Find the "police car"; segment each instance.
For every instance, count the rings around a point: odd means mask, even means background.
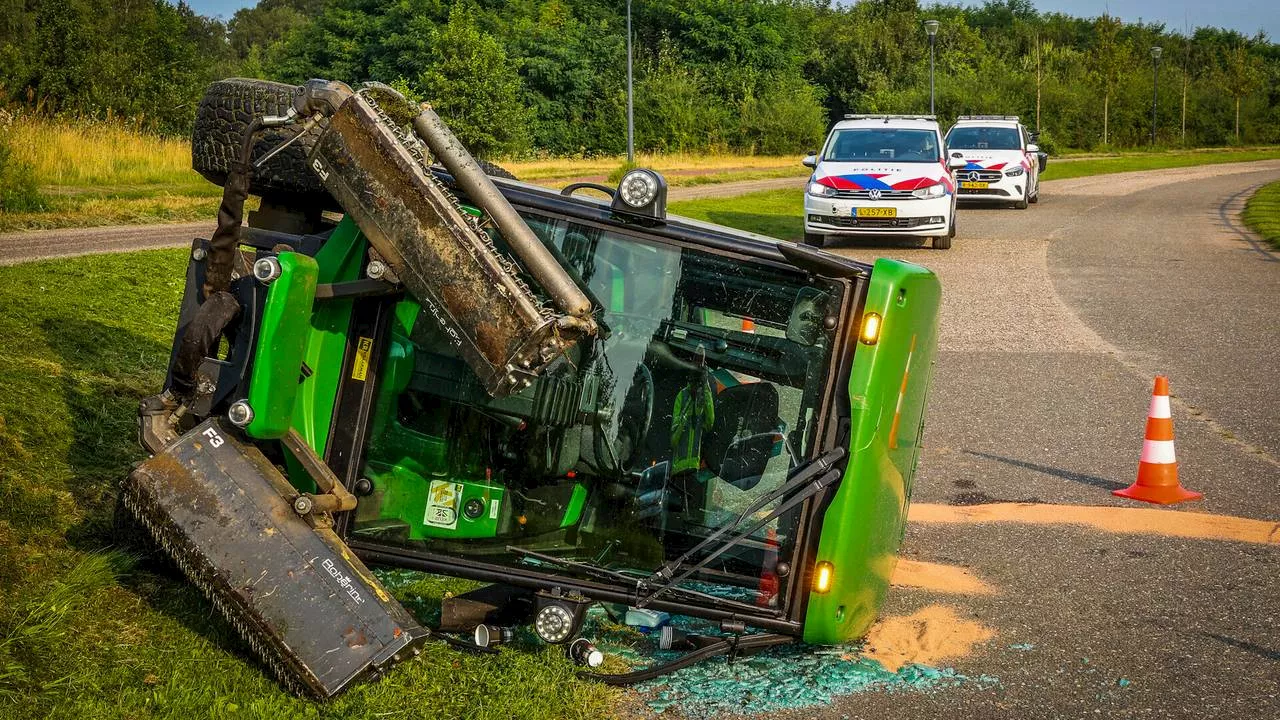
[[[959,200],[1011,203],[1020,210],[1039,200],[1039,175],[1048,159],[1034,142],[1034,138],[1019,121],[1018,116],[981,115],[977,116],[960,116],[946,136],[947,152],[952,159],[963,159],[965,165],[956,172]]]
[[[955,234],[955,187],[952,169],[964,166],[964,160],[947,160],[940,130],[934,116],[876,115],[848,115],[830,131],[821,152],[804,157],[804,164],[814,169],[805,192],[805,243],[821,247],[828,238],[859,235],[893,235],[931,238],[935,249],[948,249]]]

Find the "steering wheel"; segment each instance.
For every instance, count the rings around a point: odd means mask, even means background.
[[[631,420],[630,426],[634,432],[628,434],[633,440],[630,447],[626,448],[626,456],[614,456],[618,472],[624,472],[623,465],[644,443],[653,425],[654,398],[656,390],[652,372],[642,361],[637,367],[634,377],[636,384],[629,390],[623,404],[624,409],[633,407],[630,401],[633,392],[639,393],[635,406],[639,416],[629,413],[620,418],[618,436],[614,440],[615,447],[622,435],[624,421]]]

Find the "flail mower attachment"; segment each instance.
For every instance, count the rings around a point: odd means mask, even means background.
[[[300,117],[320,118],[321,133],[309,157],[311,167],[409,293],[440,323],[448,340],[476,374],[489,394],[498,398],[522,390],[579,339],[596,333],[591,303],[456,138],[429,107],[415,109],[388,87],[380,90],[386,109],[369,92],[355,93],[340,83],[315,80],[300,88],[294,107]],[[521,269],[496,248],[477,220],[463,211],[454,195],[432,174],[424,161],[423,141],[500,232],[511,253],[550,301],[546,306],[523,279]],[[401,125],[413,113],[410,131]]]
[[[220,411],[207,402],[214,385],[199,373],[232,321],[254,308],[242,306],[230,290],[250,173],[288,144],[252,161],[254,132],[301,121],[320,131],[307,163],[369,241],[371,259],[385,264],[381,279],[398,283],[440,323],[445,336],[493,397],[521,391],[579,340],[597,333],[591,302],[480,169],[476,162],[428,107],[414,108],[388,88],[379,90],[385,109],[368,89],[358,93],[342,83],[314,80],[299,89],[288,115],[254,118],[244,136],[240,158],[229,174],[210,251],[202,302],[180,340],[169,388],[142,404],[142,443],[155,454],[126,478],[120,500],[233,625],[284,684],[301,693],[325,698],[413,653],[428,634],[376,580],[333,531],[331,513],[351,511],[358,501],[294,429],[278,440],[318,486],[320,493],[300,493],[256,445],[242,441],[238,430],[215,414],[180,436],[183,417],[200,418]],[[428,168],[424,141],[470,199],[501,232],[507,255]]]
[[[208,419],[162,452],[138,466],[124,482],[121,500],[195,585],[205,594],[285,686],[298,693],[326,699],[366,676],[376,675],[394,663],[418,653],[418,647],[429,635],[388,592],[323,521],[324,515],[301,517],[292,504],[300,495],[257,448],[240,440],[216,419]]]

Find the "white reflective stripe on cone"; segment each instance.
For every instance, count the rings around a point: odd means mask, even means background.
[[[1171,418],[1170,405],[1170,401],[1168,395],[1153,395],[1151,401],[1149,413],[1149,417],[1154,418]]]
[[[1141,457],[1141,462],[1160,464],[1171,464],[1176,462],[1175,453],[1174,441],[1170,440],[1152,440],[1148,439],[1144,441],[1143,451]]]

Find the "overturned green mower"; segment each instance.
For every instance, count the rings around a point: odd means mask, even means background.
[[[786,642],[839,643],[861,636],[879,611],[903,531],[935,347],[940,288],[932,272],[888,259],[870,266],[785,242],[666,215],[662,176],[646,169],[628,172],[608,202],[487,176],[506,174],[475,161],[428,108],[414,108],[387,88],[314,81],[300,88],[254,80],[216,82],[201,105],[194,144],[196,169],[226,189],[217,233],[194,244],[166,388],[141,404],[142,443],[154,454],[123,483],[122,502],[290,688],[324,698],[413,654],[433,634],[465,647],[499,642],[520,624],[592,667],[600,657],[580,636],[583,616],[593,602],[627,606],[638,623],[660,624],[666,613],[717,622],[720,636],[683,641],[688,654],[669,665],[603,680],[629,683],[708,656]],[[378,584],[365,562],[477,579],[493,585],[445,604],[441,628],[424,629]],[[244,197],[260,195],[262,206],[241,226]]]

